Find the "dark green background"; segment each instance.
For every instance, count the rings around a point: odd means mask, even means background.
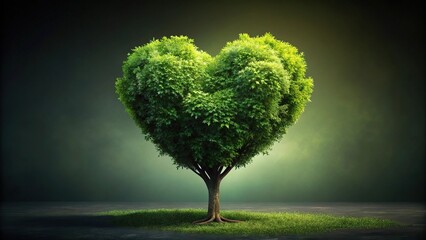
[[[424,63],[424,8],[415,3],[393,4],[386,2],[361,3],[357,1],[343,3],[326,1],[235,1],[231,3],[218,1],[183,2],[175,1],[149,1],[157,3],[118,1],[114,3],[77,2],[73,1],[22,3],[12,6],[9,1],[2,1],[1,119],[2,192],[4,200],[179,201],[206,201],[207,192],[201,179],[188,170],[177,170],[168,157],[159,157],[153,145],[147,141],[125,111],[114,92],[114,80],[121,75],[121,65],[130,49],[156,38],[173,35],[189,35],[198,47],[214,55],[229,41],[236,39],[240,33],[259,35],[269,32],[281,40],[289,42],[305,53],[309,75],[314,78],[315,87],[312,99],[299,120],[282,140],[274,145],[269,155],[259,155],[245,168],[231,172],[222,183],[222,201],[424,201],[425,173],[425,110]]]

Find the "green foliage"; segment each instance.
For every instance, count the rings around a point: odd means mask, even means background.
[[[276,212],[272,213],[260,212],[238,211],[222,211],[224,217],[242,220],[242,222],[229,224],[215,223],[204,225],[195,225],[190,223],[205,216],[205,211],[198,209],[159,209],[157,210],[136,210],[114,211],[103,213],[101,215],[113,216],[114,222],[119,225],[137,227],[144,227],[154,229],[191,233],[221,234],[240,235],[243,233],[246,235],[263,235],[272,236],[294,234],[303,234],[327,232],[340,229],[373,229],[395,227],[399,225],[389,220],[366,217],[341,217],[323,214],[296,213]]]
[[[246,34],[241,34],[239,39],[228,43],[215,58],[197,49],[192,40],[184,36],[174,36],[153,41],[132,51],[123,65],[123,76],[116,81],[116,92],[129,113],[149,140],[154,142],[161,154],[170,155],[179,167],[188,167],[195,163],[208,167],[230,166],[243,167],[257,154],[265,151],[285,133],[287,128],[296,122],[310,98],[313,88],[313,79],[305,77],[306,65],[302,54],[289,44],[277,40],[270,34],[253,38]]]

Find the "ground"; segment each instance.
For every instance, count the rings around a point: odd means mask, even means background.
[[[1,212],[1,223],[2,239],[130,239],[218,239],[215,235],[186,234],[125,227],[118,227],[111,223],[111,218],[97,215],[96,213],[113,210],[136,209],[181,208],[205,208],[205,203],[108,203],[86,202],[42,202],[38,203],[2,203]],[[261,211],[271,212],[276,211],[318,213],[325,213],[340,216],[360,216],[377,217],[396,221],[405,225],[406,227],[382,230],[341,230],[330,233],[303,235],[279,236],[272,239],[411,239],[423,239],[426,220],[426,206],[418,203],[229,203],[223,202],[222,209]],[[246,240],[259,239],[271,239],[267,237],[261,238],[242,235],[237,237],[227,236],[221,236],[220,239],[242,239]]]

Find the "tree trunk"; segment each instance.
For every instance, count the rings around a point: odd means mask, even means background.
[[[208,183],[207,185],[209,197],[208,206],[208,213],[207,215],[209,219],[213,217],[213,221],[220,222],[222,222],[220,218],[220,180],[216,179],[211,179]]]
[[[221,222],[219,223],[228,222],[241,222],[237,220],[233,220],[225,218],[220,215],[220,185],[221,181],[231,170],[234,166],[229,166],[225,168],[221,166],[217,168],[204,169],[198,164],[194,162],[194,165],[189,167],[192,171],[203,179],[208,189],[209,198],[208,201],[208,209],[207,218],[197,221],[192,223],[199,224],[204,224],[212,222]]]
[[[208,181],[206,181],[206,183],[208,190],[209,195],[208,208],[207,218],[197,221],[196,221],[192,223],[199,224],[204,224],[212,222],[220,222],[218,223],[228,222],[232,223],[239,222],[241,221],[237,220],[233,220],[225,218],[220,215],[220,185],[221,179],[213,178]]]

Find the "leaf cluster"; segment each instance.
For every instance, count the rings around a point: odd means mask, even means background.
[[[252,37],[242,33],[237,40],[228,43],[215,58],[197,49],[192,40],[184,36],[165,37],[134,49],[123,64],[123,76],[116,81],[116,91],[121,101],[147,138],[155,143],[160,153],[170,155],[179,167],[189,167],[195,164],[211,168],[215,167],[244,166],[258,153],[267,151],[270,146],[284,135],[287,128],[296,122],[310,98],[313,88],[313,80],[305,76],[306,72],[306,64],[302,54],[294,46],[275,39],[270,33],[260,37]]]

